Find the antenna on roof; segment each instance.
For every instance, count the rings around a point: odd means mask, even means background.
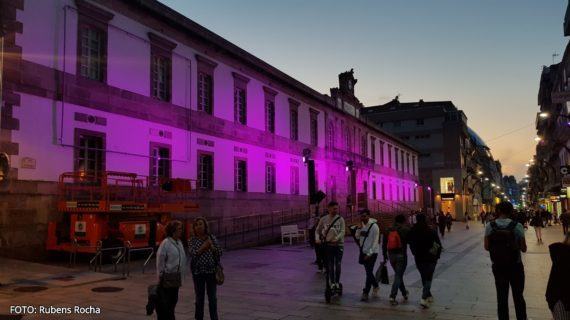
[[[394,100],[399,101],[399,99],[401,95],[399,92],[394,99]]]

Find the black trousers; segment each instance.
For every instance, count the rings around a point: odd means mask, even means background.
[[[564,236],[567,232],[568,234],[568,224],[563,223],[562,226]]]
[[[495,279],[496,290],[497,294],[498,314],[498,320],[509,320],[509,309],[508,305],[509,295],[509,286],[512,290],[512,294],[515,307],[516,315],[517,320],[527,320],[526,305],[523,295],[525,280],[524,267],[522,263],[517,263],[512,266],[500,268],[493,264],[493,272]]]
[[[325,264],[324,257],[324,245],[320,244],[315,244],[314,248],[315,250],[316,259],[319,271],[323,269]]]
[[[193,275],[195,294],[195,320],[202,320],[204,317],[204,312],[205,294],[207,291],[208,298],[210,318],[212,320],[218,320],[217,307],[217,296],[216,298],[217,285],[216,281],[215,274],[203,274]]]
[[[179,288],[164,288],[159,286],[157,290],[159,298],[159,302],[156,306],[157,320],[175,320],[175,308],[178,301]]]
[[[366,279],[365,286],[362,293],[369,294],[370,291],[372,287],[376,288],[379,286],[373,270],[378,254],[373,254],[364,262],[364,266],[366,273]]]

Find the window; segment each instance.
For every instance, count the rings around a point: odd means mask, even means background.
[[[384,142],[382,141],[380,141],[380,163],[383,167],[385,163],[384,158]]]
[[[149,32],[148,36],[151,43],[151,96],[162,101],[170,101],[171,97],[171,61],[172,51],[176,46],[176,44],[153,33]]]
[[[397,148],[395,148],[395,168],[398,172],[400,169],[400,150]]]
[[[213,154],[199,153],[198,160],[198,188],[205,190],[213,190]]]
[[[386,200],[385,185],[383,182],[381,185],[381,198],[382,200]]]
[[[419,126],[423,126],[424,124],[424,119],[417,119],[416,121],[416,125]]]
[[[366,135],[362,135],[361,138],[361,142],[360,144],[361,154],[364,157],[368,156],[367,155],[367,139]]]
[[[213,100],[214,80],[213,76],[217,63],[214,62],[200,55],[196,55],[197,63],[198,74],[197,89],[198,100],[197,109],[211,115],[213,114],[213,108],[214,104]]]
[[[372,186],[372,199],[376,200],[377,198],[377,194],[376,196],[377,188],[376,183],[377,182],[373,181]]]
[[[265,170],[265,189],[266,193],[275,193],[276,191],[276,175],[275,164],[273,163],[266,163]]]
[[[107,42],[107,37],[108,21],[112,19],[114,15],[96,6],[84,1],[77,1],[76,3],[79,15],[78,17],[77,50],[77,73],[81,76],[88,79],[105,82],[106,78]]]
[[[212,89],[213,83],[212,76],[203,72],[199,72],[198,77],[198,110],[203,111],[211,115],[212,113]]]
[[[275,133],[275,97],[277,92],[270,88],[264,86],[265,98],[265,130],[271,133]]]
[[[412,174],[417,175],[416,164],[416,156],[412,156]]]
[[[247,89],[247,84],[249,81],[249,79],[234,72],[233,74],[234,78],[234,120],[235,122],[243,125],[247,125],[247,99],[246,95]]]
[[[101,133],[92,132],[84,130],[76,129],[75,136],[75,144],[74,163],[75,170],[80,172],[89,178],[94,178],[98,181],[100,181],[100,177],[105,168],[105,135]]]
[[[291,108],[290,111],[290,136],[292,140],[297,141],[298,141],[298,110],[295,108]]]
[[[265,127],[266,131],[273,133],[275,132],[275,108],[274,101],[267,100],[265,106]]]
[[[334,125],[332,122],[330,122],[328,127],[327,136],[327,147],[331,149],[335,148],[334,147],[335,136]]]
[[[412,162],[410,160],[410,154],[408,153],[406,153],[406,157],[407,169],[409,170],[406,172],[410,174],[413,173],[412,166]]]
[[[352,140],[350,132],[350,129],[347,127],[345,132],[346,148],[347,151],[350,152],[352,151]]]
[[[388,145],[388,167],[391,168],[392,168],[392,146],[390,145]]]
[[[311,145],[316,146],[318,145],[318,114],[319,112],[314,110],[310,110],[310,135]]]
[[[371,138],[371,157],[375,164],[376,160],[376,138],[372,137]]]
[[[105,58],[106,44],[106,32],[89,24],[81,24],[79,28],[80,46],[79,59],[80,73],[83,77],[94,80],[100,81],[104,81],[104,68],[106,57]]]
[[[171,63],[170,58],[158,53],[153,53],[151,60],[151,71],[152,93],[152,97],[156,98],[163,101],[170,101],[171,91],[170,85],[171,77]]]
[[[290,181],[291,185],[291,194],[296,195],[300,194],[299,193],[299,167],[296,166],[292,166],[291,169],[291,177]]]
[[[162,179],[171,177],[171,151],[169,146],[151,143],[150,150],[150,173],[149,175],[151,184],[155,185],[160,184]]]
[[[235,191],[242,192],[247,192],[247,164],[246,160],[242,159],[235,159],[235,171],[234,169],[235,175],[234,173],[235,178],[234,183],[235,181]]]

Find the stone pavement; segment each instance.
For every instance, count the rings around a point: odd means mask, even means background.
[[[405,282],[411,294],[410,301],[394,307],[388,304],[389,286],[381,285],[381,297],[365,303],[359,301],[364,281],[364,269],[357,262],[357,245],[350,241],[346,243],[341,281],[344,286],[344,296],[330,304],[324,302],[324,278],[311,263],[314,259],[313,251],[305,245],[283,246],[277,245],[226,252],[223,258],[227,282],[218,289],[220,318],[229,320],[252,319],[474,319],[496,319],[496,297],[488,254],[484,251],[482,241],[483,229],[480,223],[471,223],[471,230],[465,230],[463,223],[456,223],[443,242],[445,250],[436,270],[432,291],[436,300],[430,309],[424,310],[418,307],[422,283],[411,256],[405,278]],[[77,314],[50,316],[44,314],[27,315],[22,319],[155,319],[145,315],[146,287],[155,281],[155,274],[135,272],[126,280],[117,279],[108,274],[74,271],[66,268],[0,260],[0,283],[9,279],[40,279],[30,283],[46,286],[47,290],[33,293],[15,292],[14,288],[27,284],[16,281],[10,285],[0,287],[0,316],[9,314],[9,305],[55,306],[59,307],[92,306],[100,308],[101,314],[81,315]],[[537,244],[532,228],[527,231],[528,254],[523,255],[526,273],[525,295],[530,319],[551,319],[544,296],[550,267],[548,244],[562,239],[561,227],[555,226],[543,231],[544,245]],[[187,278],[181,291],[177,310],[177,319],[193,319],[193,289],[191,279]],[[123,290],[117,292],[103,293],[90,291],[98,287],[116,287]],[[510,315],[514,319],[514,309]],[[21,274],[28,272],[25,278]]]

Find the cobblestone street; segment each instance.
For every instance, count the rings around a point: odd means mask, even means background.
[[[489,259],[482,246],[482,225],[476,224],[466,231],[463,224],[456,223],[452,231],[444,240],[445,251],[437,267],[432,290],[436,300],[430,309],[424,310],[419,307],[421,283],[412,258],[406,272],[405,281],[411,293],[410,301],[394,307],[388,304],[388,286],[381,285],[381,297],[365,303],[359,301],[364,279],[363,268],[357,264],[357,246],[351,242],[347,243],[343,260],[342,280],[345,294],[328,306],[324,301],[323,290],[323,277],[311,263],[313,259],[312,251],[305,245],[282,246],[278,245],[226,252],[223,260],[227,279],[225,284],[219,288],[219,303],[222,319],[399,319],[418,318],[441,319],[495,319],[496,300]],[[5,284],[0,291],[0,314],[8,315],[10,305],[94,306],[101,308],[101,315],[66,316],[70,318],[92,319],[145,319],[146,287],[154,281],[155,274],[135,272],[126,280],[116,280],[116,275],[98,274],[90,272],[70,273],[69,269],[57,267],[20,263],[2,263],[0,281]],[[544,235],[545,245],[537,245],[532,228],[527,231],[528,253],[524,255],[526,274],[525,296],[530,319],[551,319],[544,297],[550,265],[547,245],[561,238],[560,226],[546,228]],[[189,277],[181,290],[177,313],[180,320],[193,318],[193,293],[192,284]],[[37,293],[14,292],[14,287],[33,284],[49,288]],[[123,291],[107,293],[93,293],[90,289],[103,286],[120,287]],[[26,270],[37,273],[43,279],[23,282]],[[46,319],[45,315],[27,315],[24,319]],[[74,281],[63,281],[68,274],[74,274]]]

